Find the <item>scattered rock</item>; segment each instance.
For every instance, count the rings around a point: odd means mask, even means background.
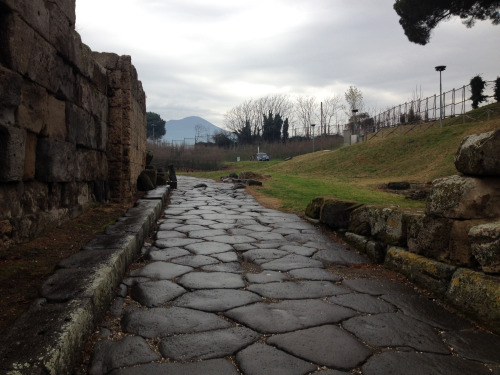
[[[500,159],[498,156],[498,151],[500,148],[500,129],[485,133],[470,135],[463,140],[455,156],[455,165],[458,170],[466,175],[477,176],[500,176]]]

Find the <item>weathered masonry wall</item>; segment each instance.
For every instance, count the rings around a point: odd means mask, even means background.
[[[69,218],[75,217],[94,201],[125,201],[134,198],[137,178],[145,163],[146,134],[145,95],[129,56],[93,53],[81,40],[75,29],[75,0],[0,0],[0,247],[29,239]]]
[[[344,237],[348,243],[367,254],[376,262],[381,263],[404,274],[410,279],[425,287],[496,332],[500,333],[500,160],[497,153],[500,148],[500,130],[465,138],[455,158],[455,165],[462,174],[434,180],[424,213],[393,207],[365,205],[332,197],[317,197],[307,207],[305,215],[344,233]]]

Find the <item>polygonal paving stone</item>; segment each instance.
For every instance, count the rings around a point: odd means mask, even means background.
[[[236,252],[231,251],[229,252],[221,253],[210,255],[213,257],[217,259],[222,262],[234,262],[238,261],[238,257],[236,253]]]
[[[222,220],[235,220],[238,218],[236,214],[237,213],[210,213],[208,214],[204,214],[203,213],[202,218],[208,220],[212,220],[220,222]]]
[[[166,223],[162,223],[158,228],[159,231],[165,231],[172,230],[183,225],[179,222],[164,222]]]
[[[314,375],[349,375],[349,373],[330,369],[331,370],[322,370],[314,373]]]
[[[167,280],[160,280],[134,284],[131,289],[131,297],[143,305],[149,307],[159,306],[185,293],[185,289],[174,283]]]
[[[313,255],[313,259],[316,259],[328,264],[351,265],[363,264],[367,264],[372,263],[366,257],[352,251],[344,249],[334,249],[336,250],[328,249],[323,249],[325,250],[320,250]]]
[[[254,246],[250,244],[235,244],[233,246],[236,251],[246,251],[250,250],[255,249],[255,246]]]
[[[254,243],[254,245],[256,248],[263,249],[277,249],[286,244],[290,242],[284,241],[261,241]]]
[[[186,235],[183,233],[171,230],[167,230],[169,231],[157,231],[156,236],[157,239],[160,240],[165,240],[175,238],[186,238]]]
[[[170,308],[163,308],[139,309],[127,311],[122,320],[122,327],[125,332],[136,334],[147,338],[164,337],[175,334],[186,333],[200,332],[230,327],[230,323],[217,316],[217,315],[200,311],[178,307],[172,307]]]
[[[283,236],[291,234],[299,234],[301,230],[289,228],[276,228],[272,230],[272,232],[282,234]]]
[[[194,268],[198,268],[207,265],[219,263],[219,261],[218,260],[208,256],[202,255],[188,255],[181,257],[171,260],[172,263],[184,265],[193,267]]]
[[[209,225],[209,228],[216,229],[230,230],[230,229],[234,228],[234,221],[236,220],[229,220],[229,223],[220,223],[220,222],[215,224]]]
[[[259,284],[252,284],[247,289],[268,298],[281,299],[301,299],[325,297],[341,294],[349,293],[349,291],[328,281],[300,281],[298,282],[288,282]]]
[[[257,240],[262,241],[262,240],[267,241],[281,241],[285,240],[283,236],[282,235],[278,233],[268,232],[252,232],[254,233],[249,233],[248,236],[252,237]]]
[[[432,328],[426,324],[400,313],[385,313],[376,315],[356,317],[342,323],[343,327],[364,341],[373,346],[386,347],[409,347],[419,351],[422,351],[445,354],[450,354],[450,350],[445,345]]]
[[[424,296],[404,294],[392,294],[388,295],[383,295],[380,297],[396,306],[407,315],[435,327],[448,330],[458,330],[471,327],[470,323],[464,319],[448,311],[436,302]]]
[[[391,312],[395,312],[396,308],[392,305],[382,300],[367,294],[357,294],[354,293],[350,294],[346,294],[330,297],[327,300],[335,304],[351,308],[357,311],[370,314],[374,314]]]
[[[173,238],[169,239],[160,239],[155,241],[155,246],[159,248],[183,247],[187,245],[193,244],[201,242],[201,240],[199,239],[183,238]]]
[[[332,273],[327,270],[319,268],[304,268],[300,269],[295,269],[288,272],[292,277],[297,279],[316,280],[322,280],[336,282],[342,280],[341,277]]]
[[[160,355],[153,351],[142,337],[133,336],[129,336],[117,341],[112,341],[106,340],[98,341],[94,349],[94,353],[89,370],[89,375],[102,375],[107,374],[111,371],[118,368],[128,366],[151,362],[161,359]]]
[[[245,283],[240,275],[234,273],[214,272],[192,272],[181,277],[178,281],[178,283],[187,288],[192,289],[221,289],[219,288],[228,289],[236,289],[245,287]]]
[[[192,238],[202,238],[200,239],[222,235],[226,235],[226,231],[221,229],[205,229],[203,230],[190,231],[189,233],[189,237]]]
[[[274,249],[255,249],[251,250],[245,252],[242,256],[244,260],[248,262],[252,262],[258,264],[264,263],[268,261],[281,258],[289,254],[285,251]]]
[[[217,236],[205,238],[208,241],[218,242],[235,245],[233,244],[248,243],[252,243],[256,241],[254,238],[243,235],[236,235],[232,236],[228,235],[220,235],[222,236]]]
[[[285,271],[289,271],[294,269],[303,268],[323,268],[322,262],[310,258],[295,254],[291,254],[279,259],[277,259],[261,264],[262,269],[266,270]]]
[[[267,342],[287,352],[308,360],[317,364],[348,370],[353,369],[366,360],[371,355],[371,351],[365,346],[358,341],[355,337],[335,326],[327,325],[326,326],[316,327],[289,333],[281,334],[270,337]]]
[[[145,277],[157,279],[172,279],[184,274],[193,270],[193,268],[191,267],[158,261],[158,262],[151,263],[139,269],[134,270],[130,272],[130,275],[134,277]]]
[[[248,230],[252,232],[270,232],[272,229],[272,227],[260,225],[261,224],[255,224],[251,225],[246,225],[241,228],[244,229]]]
[[[276,271],[263,271],[263,272],[256,274],[247,273],[245,277],[249,283],[260,283],[258,284],[264,283],[279,282],[288,279],[287,275],[283,273]]]
[[[162,340],[159,349],[163,356],[175,360],[182,361],[206,359],[221,358],[231,355],[261,338],[259,334],[245,327],[233,327],[226,329],[200,333],[174,336]]]
[[[194,219],[189,221],[189,225],[199,225],[203,227],[210,226],[208,225],[216,224],[217,222],[212,220],[198,219]],[[190,230],[186,231],[189,232],[189,231]]]
[[[165,261],[182,256],[191,254],[190,253],[190,252],[186,250],[179,248],[171,248],[167,249],[157,250],[152,250],[148,252],[148,257],[150,260],[157,261]]]
[[[400,282],[389,280],[363,279],[345,279],[342,283],[343,285],[361,293],[365,293],[377,296],[385,294],[411,294],[416,295],[414,289]]]
[[[243,268],[239,262],[232,262],[228,263],[224,263],[209,265],[201,267],[202,271],[213,272],[222,272],[237,273],[239,274],[244,272]]]
[[[154,363],[115,370],[109,374],[111,375],[187,375],[238,375],[238,372],[231,362],[224,359],[213,359],[204,361],[188,363]]]
[[[291,300],[275,303],[257,303],[247,306],[239,307],[226,312],[226,316],[259,332],[266,333],[281,333],[324,324],[335,323],[356,315],[355,311],[346,308],[328,304],[319,300]]]
[[[200,255],[209,255],[219,253],[223,253],[234,250],[232,246],[228,244],[217,242],[210,242],[206,241],[198,243],[194,244],[188,245],[185,248],[193,253]]]
[[[186,224],[188,225],[183,225],[177,228],[176,230],[179,232],[188,233],[192,231],[203,230],[207,229],[205,226],[193,224]]]
[[[227,232],[232,235],[246,235],[250,233],[252,233],[252,231],[246,229],[238,228],[234,228],[232,229],[228,229]]]
[[[290,355],[270,346],[262,344],[254,344],[236,354],[236,360],[240,368],[245,375],[303,375],[308,374],[316,369],[316,366]]]
[[[464,331],[457,331],[447,332],[442,335],[443,339],[454,349],[454,352],[465,358],[481,362],[492,363],[500,366],[500,336],[477,330],[466,330]]]
[[[318,249],[307,247],[295,245],[285,245],[280,247],[280,250],[282,250],[299,255],[306,256],[312,256]]]
[[[184,307],[205,311],[214,312],[222,312],[237,307],[242,306],[261,301],[262,299],[259,295],[246,291],[241,290],[223,289],[211,289],[207,290],[199,290],[194,292],[188,293],[174,301],[174,305]]]
[[[404,352],[386,352],[372,356],[362,367],[363,375],[397,375],[401,374],[410,375],[435,374],[444,375],[482,375],[491,374],[489,370],[480,363],[468,361],[455,356],[448,355],[448,356],[426,353]]]

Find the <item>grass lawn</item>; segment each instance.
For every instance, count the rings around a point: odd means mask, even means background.
[[[188,175],[217,179],[232,172],[238,173],[248,171],[270,176],[263,181],[263,187],[249,189],[260,199],[273,199],[273,207],[286,211],[300,213],[304,211],[308,203],[316,196],[329,195],[352,200],[367,204],[392,204],[409,208],[422,209],[426,206],[424,201],[407,200],[401,195],[388,193],[381,190],[378,186],[394,181],[428,182],[440,177],[458,174],[454,164],[454,156],[463,138],[467,135],[489,131],[500,128],[500,119],[467,123],[457,122],[456,118],[443,121],[443,127],[436,126],[425,131],[411,131],[410,127],[403,127],[389,136],[377,137],[369,141],[331,151],[321,151],[299,156],[287,161],[275,160],[268,162],[243,162],[227,164],[224,170],[213,172],[193,172]],[[490,107],[498,111],[500,105],[494,104],[479,109],[483,111]]]

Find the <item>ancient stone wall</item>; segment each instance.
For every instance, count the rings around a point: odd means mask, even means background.
[[[368,254],[372,260],[403,273],[410,279],[425,287],[498,333],[500,329],[500,160],[497,153],[500,148],[500,129],[492,132],[470,136],[464,139],[455,157],[456,169],[463,174],[438,179],[433,182],[430,194],[427,199],[425,212],[401,209],[395,206],[365,206],[331,197],[317,197],[307,206],[306,215],[337,230],[345,231],[345,240],[359,250]]]
[[[137,178],[145,163],[146,134],[145,95],[130,57],[111,54],[95,54],[83,43],[75,29],[75,0],[0,0],[0,246],[30,239],[47,229],[81,213],[92,202],[109,200],[122,201],[131,199],[135,195]]]

